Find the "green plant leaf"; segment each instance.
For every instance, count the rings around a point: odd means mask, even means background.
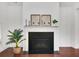
[[[21,43],[23,40],[20,39],[23,37],[22,32],[24,31],[20,29],[16,29],[12,32],[9,30],[10,35],[7,36],[9,37],[9,42],[7,42],[7,44],[14,43],[16,44],[17,47],[19,40]],[[21,41],[20,40],[21,40]],[[17,44],[16,43],[17,43]]]
[[[58,22],[55,18],[53,21],[54,24]]]
[[[11,41],[15,41],[15,42],[17,41],[13,39],[15,38],[7,38]]]
[[[5,44],[15,43],[15,41],[10,41]]]
[[[12,34],[14,33],[9,30],[8,32]]]
[[[18,38],[18,42],[23,36],[23,35],[19,35]]]
[[[27,39],[24,39],[19,42],[20,43],[25,40]]]

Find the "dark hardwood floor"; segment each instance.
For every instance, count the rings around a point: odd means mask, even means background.
[[[20,54],[16,55],[13,54],[12,49],[13,48],[8,48],[0,53],[0,57],[79,57],[79,49],[75,49],[74,51],[74,48],[70,47],[60,47],[59,49],[59,53],[49,54],[29,54],[24,52]]]

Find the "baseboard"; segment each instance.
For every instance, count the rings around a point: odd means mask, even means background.
[[[59,51],[54,51],[55,54],[59,54]]]
[[[28,51],[23,51],[23,54],[28,54]]]

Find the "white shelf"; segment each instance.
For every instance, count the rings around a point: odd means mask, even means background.
[[[24,26],[27,27],[49,27],[58,28],[60,26]]]

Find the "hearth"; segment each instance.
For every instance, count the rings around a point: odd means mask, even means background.
[[[29,53],[32,54],[49,54],[54,53],[54,32],[30,32],[28,33],[29,35]]]

